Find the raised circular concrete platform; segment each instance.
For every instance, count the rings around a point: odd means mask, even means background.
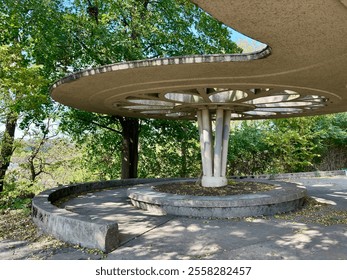
[[[203,196],[179,195],[155,191],[153,187],[164,183],[150,183],[128,189],[128,195],[133,205],[139,208],[164,215],[169,214],[183,216],[210,218],[233,218],[253,216],[265,216],[292,211],[298,209],[303,205],[306,194],[306,189],[293,183],[265,180],[246,180],[249,181],[254,181],[269,184],[276,186],[273,190],[251,194],[224,196]]]

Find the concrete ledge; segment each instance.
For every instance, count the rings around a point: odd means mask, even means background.
[[[292,183],[263,180],[247,180],[254,181],[275,185],[275,189],[270,191],[253,194],[237,195],[220,197],[214,196],[202,196],[178,195],[154,191],[152,187],[163,183],[149,184],[128,189],[128,195],[133,205],[139,208],[162,214],[169,214],[183,216],[215,218],[231,218],[253,216],[257,216],[272,215],[295,210],[302,206],[306,195],[306,189],[298,186],[297,184]]]
[[[130,179],[128,180],[119,180],[99,182],[94,182],[70,185],[58,187],[53,189],[47,190],[34,197],[32,203],[32,215],[34,223],[45,232],[54,236],[59,239],[72,244],[76,244],[84,247],[98,249],[105,252],[109,252],[117,248],[119,242],[118,235],[118,224],[100,219],[91,219],[90,217],[77,214],[57,207],[51,204],[63,198],[75,194],[79,194],[84,192],[97,191],[103,189],[142,184],[152,182],[167,182],[174,179]]]

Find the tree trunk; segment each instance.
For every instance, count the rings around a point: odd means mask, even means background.
[[[4,134],[1,142],[0,161],[0,192],[2,192],[3,191],[5,175],[10,164],[12,155],[14,150],[13,146],[14,142],[14,136],[18,118],[17,114],[16,114],[12,112],[6,115],[6,122]]]
[[[138,153],[139,131],[139,123],[138,119],[129,118],[125,117],[118,117],[122,127],[122,167],[121,178],[124,179],[133,178],[137,178],[138,174]]]

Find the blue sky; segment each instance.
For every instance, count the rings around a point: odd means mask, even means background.
[[[252,39],[232,29],[232,37],[231,35],[232,40],[238,44],[238,45],[244,49],[244,53],[258,51],[263,49],[267,46],[266,45],[262,43]]]

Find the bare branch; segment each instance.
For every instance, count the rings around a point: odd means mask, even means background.
[[[122,132],[121,132],[117,130],[102,124],[98,123],[94,121],[91,121],[91,123],[100,127],[114,132],[118,134],[122,135]]]

